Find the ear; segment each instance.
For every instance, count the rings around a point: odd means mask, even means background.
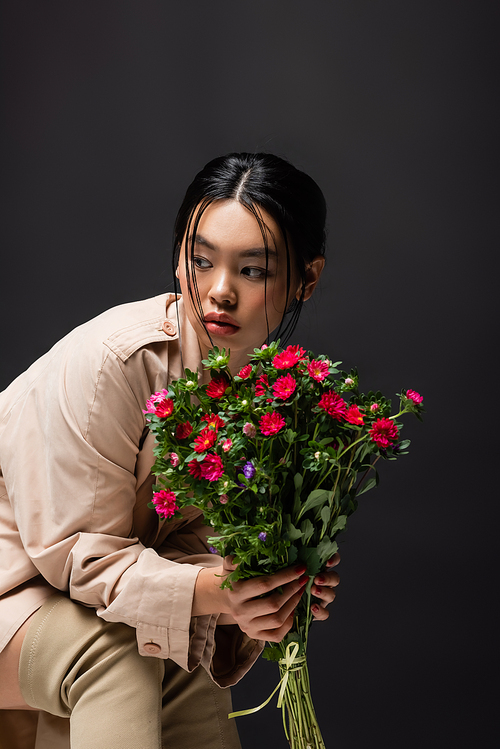
[[[318,254],[306,267],[304,293],[303,300],[305,301],[310,298],[318,282],[325,265],[325,258]],[[301,292],[301,288],[299,288],[296,294],[296,298],[300,300]]]
[[[177,265],[175,272],[175,276],[176,276],[178,280],[179,278],[179,266]]]

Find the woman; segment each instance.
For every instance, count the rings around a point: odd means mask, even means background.
[[[56,746],[55,736],[66,746],[69,723],[72,748],[148,748],[239,747],[235,724],[226,717],[230,709],[229,686],[237,682],[257,659],[265,640],[279,642],[292,626],[293,611],[303,593],[305,567],[288,568],[270,577],[238,582],[232,590],[220,589],[221,576],[233,568],[231,558],[223,560],[207,552],[206,531],[195,508],[188,508],[181,520],[163,524],[147,506],[151,498],[152,439],[142,410],[149,395],[182,375],[184,366],[196,370],[212,344],[231,348],[231,369],[238,372],[254,347],[262,345],[274,329],[281,336],[292,331],[303,304],[312,294],[323,268],[325,207],[323,195],[312,179],[278,157],[265,154],[232,154],[212,161],[193,179],[176,220],[174,270],[183,298],[170,294],[114,308],[71,332],[0,395],[0,715],[0,739],[7,747]],[[315,579],[313,616],[325,620],[339,576],[329,569]]]

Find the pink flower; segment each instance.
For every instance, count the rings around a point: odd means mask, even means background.
[[[423,402],[423,398],[420,394],[413,390],[407,390],[406,393],[406,398],[412,400],[415,404],[419,404]]]
[[[231,439],[229,438],[222,443],[222,448],[224,452],[228,452],[231,449],[232,445],[233,444]]]
[[[167,390],[164,389],[155,393],[146,401],[146,410],[142,410],[144,414],[150,413],[162,418],[166,418],[170,416],[174,409],[174,404],[173,400],[169,399]]]
[[[355,404],[351,404],[348,408],[344,418],[348,423],[362,425],[360,424],[364,424],[363,416],[360,411],[359,407]]]
[[[176,503],[176,496],[173,491],[162,490],[153,494],[153,501],[157,513],[164,518],[172,517],[175,513],[175,511],[179,509]]]
[[[307,370],[311,378],[319,382],[323,381],[328,375],[329,371],[329,362],[324,360],[312,360],[307,366]]]
[[[289,373],[277,379],[272,388],[275,397],[279,399],[285,400],[292,396],[296,388],[296,381]]]
[[[344,382],[345,386],[351,386],[355,383],[354,382],[353,378],[349,377],[347,377]]]
[[[224,473],[224,468],[222,460],[217,454],[208,454],[202,462],[201,465],[201,477],[211,482],[219,479]]]
[[[225,504],[228,502],[229,498],[227,494],[222,494],[219,498],[219,500],[221,504]]]
[[[247,379],[251,373],[252,371],[252,366],[253,365],[249,364],[241,368],[239,372],[235,375],[243,379]]]
[[[277,369],[286,369],[295,366],[305,355],[305,351],[297,345],[295,346],[289,346],[282,352],[274,356],[272,364]]]
[[[398,429],[393,420],[386,418],[378,418],[375,422],[369,432],[372,441],[374,441],[379,447],[386,448],[396,441],[398,434]]]
[[[170,462],[173,467],[177,467],[179,463],[179,459],[178,455],[174,452],[173,451],[170,455]]]
[[[284,427],[286,422],[282,415],[277,412],[271,412],[263,415],[259,422],[261,432],[266,436],[274,435],[280,431]]]
[[[268,378],[266,374],[263,374],[257,379],[255,389],[255,396],[261,396],[265,395],[268,384]]]
[[[207,422],[208,427],[212,427],[217,432],[219,428],[223,427],[226,423],[216,414],[211,413],[203,416],[200,420]]]
[[[345,401],[333,390],[329,390],[323,394],[318,404],[319,408],[324,410],[334,419],[339,421],[346,416],[347,408]]]
[[[194,443],[194,451],[198,453],[202,453],[211,448],[214,444],[216,440],[217,436],[217,432],[209,427],[205,427],[201,432],[199,436],[195,438]]]
[[[197,479],[202,479],[201,464],[197,459],[192,459],[188,464],[188,471],[190,475]]]
[[[222,397],[229,386],[229,381],[225,374],[220,374],[213,378],[212,378],[207,387],[206,393],[210,397],[216,399]]]
[[[245,435],[251,439],[255,439],[257,432],[255,425],[249,422],[246,422],[242,430]]]
[[[370,410],[373,414],[374,413],[380,408],[379,404],[375,403],[374,403],[370,405]]]
[[[176,428],[176,432],[175,432],[177,439],[184,439],[188,437],[193,432],[193,428],[189,421],[183,423],[179,423]]]

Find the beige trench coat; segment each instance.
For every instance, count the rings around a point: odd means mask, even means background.
[[[139,653],[150,656],[145,646],[153,642],[159,646],[158,657],[171,659],[188,672],[201,664],[221,687],[236,683],[256,660],[264,645],[247,637],[235,626],[216,627],[218,615],[190,617],[195,581],[202,566],[220,565],[220,558],[207,552],[206,529],[197,510],[189,507],[181,520],[163,523],[147,505],[152,499],[152,441],[143,411],[148,396],[182,375],[181,348],[184,365],[195,371],[201,364],[198,341],[179,300],[179,320],[173,293],[113,308],[71,332],[0,394],[0,652],[24,621],[50,596],[54,589],[67,591],[72,599],[93,608],[106,621],[123,622],[136,629]],[[226,646],[215,648],[219,638]]]

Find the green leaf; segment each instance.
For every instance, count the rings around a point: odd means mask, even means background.
[[[320,542],[318,546],[316,551],[320,561],[321,566],[336,553],[338,549],[338,545],[335,541],[331,541],[329,537],[325,536]]]
[[[263,658],[269,661],[276,661],[276,662],[280,660],[282,656],[280,649],[276,646],[266,646],[261,654]]]
[[[300,518],[304,513],[313,508],[324,504],[332,498],[333,492],[321,489],[317,489],[312,491],[308,496],[299,513],[298,518]]]
[[[294,483],[296,491],[296,492],[300,493],[300,491],[302,487],[303,482],[303,478],[302,474],[296,473],[294,477]]]
[[[376,486],[378,482],[377,477],[373,477],[369,479],[368,479],[357,493],[356,497],[358,497]]]
[[[347,515],[339,515],[332,527],[331,532],[330,530],[331,535],[333,535],[341,531],[345,528],[347,521]]]
[[[311,576],[316,575],[321,569],[322,565],[317,549],[315,548],[301,547],[299,554],[299,560],[307,565],[307,574]]]
[[[303,537],[303,544],[306,545],[309,540],[314,532],[314,527],[312,523],[309,519],[305,519],[301,525],[301,529]]]
[[[290,515],[286,514],[284,517],[284,527],[287,538],[291,541],[297,540],[302,537],[302,531],[297,528],[292,524],[291,520]]]
[[[322,533],[324,533],[328,525],[330,519],[331,511],[329,506],[324,506],[321,510],[320,515],[323,525],[322,529]]]

